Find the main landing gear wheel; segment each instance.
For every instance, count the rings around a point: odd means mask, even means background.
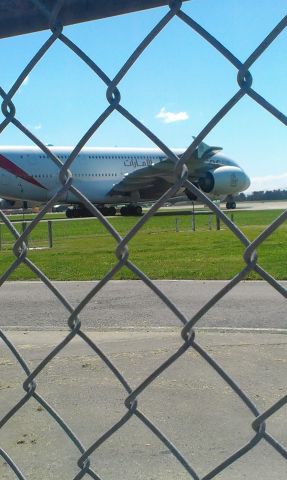
[[[138,205],[127,205],[129,206],[125,206],[120,209],[120,212],[122,216],[141,216],[142,214],[142,207]]]
[[[236,202],[234,201],[230,201],[232,202],[227,202],[226,204],[226,208],[229,209],[236,209]]]
[[[116,215],[116,208],[113,206],[108,207],[104,206],[102,207],[98,207],[98,210],[103,214],[101,215],[108,216],[112,216]]]
[[[78,218],[91,217],[93,216],[91,212],[86,208],[82,206],[72,206],[67,208],[66,213],[66,217],[69,218]],[[116,208],[113,206],[108,207],[106,206],[99,206],[98,209],[104,216],[112,216],[116,215]]]
[[[80,206],[72,206],[67,208],[65,213],[67,218],[76,218],[91,217],[92,215],[92,214],[89,210],[84,207]]]

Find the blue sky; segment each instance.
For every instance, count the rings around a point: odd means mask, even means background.
[[[158,135],[170,147],[188,147],[192,139],[238,89],[237,70],[204,40],[178,18],[174,18],[147,49],[120,83],[121,104]],[[14,98],[18,118],[45,143],[57,145],[75,145],[83,134],[107,106],[105,85],[92,71],[63,44],[57,41],[28,77]],[[287,142],[286,127],[247,96],[206,136],[206,143],[222,146],[226,154],[237,160],[252,178],[251,190],[274,188],[287,188]],[[286,0],[193,0],[183,4],[183,10],[210,32],[237,56],[243,62],[263,39],[286,14]],[[110,78],[114,77],[124,62],[145,36],[167,11],[167,6],[146,11],[86,23],[65,28],[64,33],[75,42],[101,67]],[[251,69],[254,89],[286,114],[287,110],[286,81],[287,67],[286,28]],[[49,36],[49,31],[0,40],[1,84],[3,90],[8,90],[31,58]],[[147,138],[115,111],[87,144],[98,146],[154,146]],[[1,133],[0,144],[26,145],[32,143],[11,124]]]

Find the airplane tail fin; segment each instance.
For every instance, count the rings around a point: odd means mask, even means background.
[[[212,156],[218,152],[222,150],[222,147],[214,146],[210,146],[203,142],[201,142],[197,148],[196,150],[197,156],[198,159],[203,160],[204,160]],[[197,137],[192,137],[195,138]]]

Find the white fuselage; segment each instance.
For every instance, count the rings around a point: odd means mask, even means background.
[[[79,190],[94,204],[108,203],[113,204],[123,202],[128,199],[121,194],[115,195],[109,194],[113,187],[118,184],[128,175],[136,170],[164,161],[167,157],[159,149],[120,148],[103,148],[85,147],[73,162],[70,169],[73,176],[73,185]],[[9,146],[0,148],[0,197],[11,199],[27,200],[41,202],[45,202],[58,192],[62,185],[58,175],[60,170],[53,160],[36,147]],[[68,159],[73,147],[48,147],[59,159],[63,164]],[[77,203],[78,199],[71,192],[67,192],[58,201],[69,203]],[[220,155],[220,160],[225,159],[223,164],[238,166],[235,162]],[[184,149],[174,149],[175,154],[182,154]],[[154,201],[161,195],[155,196]],[[215,162],[217,154],[213,156]],[[141,202],[146,200],[142,197]]]
[[[136,169],[159,162],[165,156],[157,150],[145,149],[91,148],[85,147],[74,161],[70,169],[73,175],[73,185],[83,193],[93,203],[116,202],[115,196],[108,198],[108,192],[128,174]],[[59,178],[59,167],[37,147],[0,147],[0,154],[6,158],[26,173],[27,177],[14,169],[12,164],[8,170],[0,160],[0,196],[13,199],[33,200],[43,202],[47,201],[59,190],[62,185]],[[64,163],[72,151],[72,147],[50,147],[51,151]],[[77,201],[73,194],[69,192],[60,200],[67,203]],[[33,178],[35,183],[30,183]]]

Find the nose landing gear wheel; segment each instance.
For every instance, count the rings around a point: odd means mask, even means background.
[[[236,209],[236,202],[234,201],[230,202],[227,202],[226,204],[226,208],[229,209]]]

